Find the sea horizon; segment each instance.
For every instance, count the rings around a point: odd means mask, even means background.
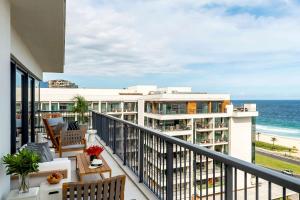
[[[300,100],[233,100],[233,105],[238,105],[246,103],[255,103],[257,106],[257,110],[259,114],[256,121],[256,131],[258,132],[275,135],[292,138],[300,138]]]

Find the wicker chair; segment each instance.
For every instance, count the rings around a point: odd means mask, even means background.
[[[105,199],[124,200],[124,192],[126,175],[120,175],[120,176],[116,176],[114,177],[101,180],[94,182],[84,183],[80,182],[64,183],[63,185],[63,189],[62,193],[63,197],[63,200],[75,200],[73,199],[82,200],[101,200]]]
[[[79,150],[85,151],[86,147],[85,132],[82,130],[71,130],[63,131],[65,132],[60,131],[60,134],[56,135],[54,133],[53,127],[49,125],[48,120],[48,118],[52,118],[59,117],[59,114],[55,113],[53,114],[49,114],[45,115],[42,119],[46,129],[47,135],[50,139],[57,153],[58,152],[59,153],[59,157],[62,157],[62,153],[64,152],[77,151],[81,151]]]

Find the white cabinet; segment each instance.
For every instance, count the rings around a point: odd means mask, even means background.
[[[61,200],[62,198],[62,187],[63,183],[68,182],[68,180],[67,179],[63,179],[59,182],[61,183],[51,185],[46,181],[41,183],[40,188],[40,200]]]

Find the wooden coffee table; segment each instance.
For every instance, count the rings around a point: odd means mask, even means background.
[[[85,153],[81,153],[77,155],[76,156],[76,167],[79,173],[80,180],[82,180],[82,177],[88,174],[98,173],[99,174],[102,176],[103,173],[109,173],[109,177],[111,177],[112,170],[111,169],[107,163],[101,155],[100,155],[98,159],[101,159],[103,164],[101,165],[103,166],[93,169],[89,168],[90,162],[89,155],[88,157]]]

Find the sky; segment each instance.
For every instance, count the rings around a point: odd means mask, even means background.
[[[187,86],[192,87],[194,92],[227,93],[231,94],[233,99],[300,99],[300,0],[170,0],[69,0],[66,7],[66,37],[65,70],[63,74],[44,73],[44,80],[56,79],[61,78],[73,81],[81,87],[88,88],[123,88],[133,85],[157,85],[161,87],[172,86]]]

